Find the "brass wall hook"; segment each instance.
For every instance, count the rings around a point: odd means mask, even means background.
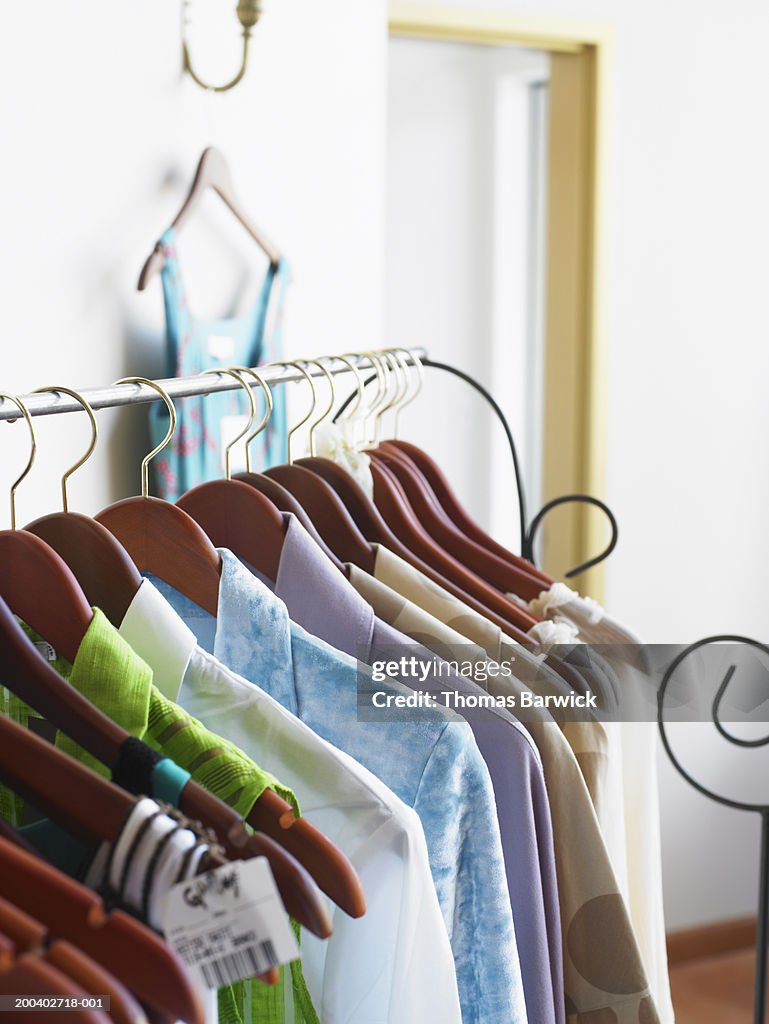
[[[46,386],[35,389],[34,393],[44,393],[48,392],[65,394],[73,398],[80,403],[90,420],[92,434],[90,443],[86,451],[63,475],[61,481],[62,501],[63,511],[68,514],[67,480],[90,458],[94,451],[98,440],[98,429],[96,419],[92,408],[82,395],[71,389],[63,386]]]
[[[18,408],[24,418],[28,428],[30,437],[30,452],[27,464],[22,472],[12,485],[10,491],[11,529],[16,530],[16,510],[15,501],[17,488],[30,472],[35,459],[37,448],[36,437],[31,417],[28,410],[19,398],[6,393],[0,392],[0,399],[4,399],[9,401]]]
[[[249,54],[249,44],[252,31],[262,13],[260,0],[239,0],[236,9],[237,16],[242,27],[243,45],[243,50],[241,67],[233,79],[223,85],[211,85],[205,82],[197,75],[192,66],[189,49],[186,38],[183,38],[183,70],[202,88],[210,92],[221,93],[228,91],[235,87],[244,77],[247,69]]]

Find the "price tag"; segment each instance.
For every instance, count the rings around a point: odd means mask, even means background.
[[[267,860],[260,857],[228,864],[174,886],[167,895],[162,918],[166,939],[207,988],[218,988],[249,978],[297,958],[299,950]]]

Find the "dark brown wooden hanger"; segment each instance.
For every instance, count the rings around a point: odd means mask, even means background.
[[[204,151],[199,161],[192,184],[181,208],[170,226],[178,233],[198,207],[203,196],[209,188],[215,191],[267,256],[272,266],[277,266],[281,258],[279,250],[253,222],[237,198],[228,164],[221,152],[213,147],[208,147]],[[144,290],[153,275],[162,269],[165,259],[162,243],[158,242],[142,268],[138,283],[138,290]]]
[[[233,479],[256,489],[271,501],[274,506],[282,512],[294,515],[315,543],[340,572],[346,573],[344,564],[324,541],[308,514],[297,500],[285,486],[263,473],[247,472],[239,472],[234,475]]]
[[[264,475],[278,482],[292,494],[305,510],[323,539],[342,562],[349,562],[368,572],[373,572],[375,552],[356,524],[342,500],[325,481],[302,465],[296,464],[277,466],[266,469]]]
[[[410,507],[404,491],[392,471],[386,465],[373,461],[370,467],[374,481],[374,495],[376,503],[385,519],[399,538],[410,550],[443,576],[461,589],[464,595],[474,598],[505,621],[506,632],[521,643],[532,643],[525,634],[537,620],[440,548],[424,529]]]
[[[136,919],[121,911],[106,912],[101,899],[97,895],[42,860],[0,837],[0,895],[45,925],[49,932],[71,942],[116,976],[141,1001],[172,1021],[183,1020],[192,1024],[205,1024],[205,1016],[197,990],[177,954],[157,935]]]
[[[141,576],[125,550],[109,531],[90,517],[70,512],[68,507],[67,484],[69,477],[89,459],[96,446],[98,434],[95,416],[88,402],[76,391],[59,385],[36,389],[36,393],[49,391],[66,394],[80,402],[91,423],[92,437],[87,451],[62,477],[62,511],[40,518],[24,528],[39,537],[62,556],[80,584],[90,605],[99,607],[116,626],[120,624],[141,583]]]
[[[42,540],[30,533],[19,530],[2,530],[0,534],[0,595],[17,615],[43,637],[69,661],[73,661],[94,614],[75,577],[60,556]]]
[[[382,461],[390,468],[402,487],[415,514],[428,534],[436,540],[449,554],[474,572],[487,582],[504,593],[514,593],[526,601],[536,598],[542,590],[542,581],[529,572],[516,566],[492,553],[462,532],[448,516],[437,501],[426,480],[411,460],[398,449],[384,444],[371,451],[371,458]]]
[[[24,953],[17,957],[6,970],[0,969],[0,994],[7,996],[16,995],[83,998],[90,995],[68,975],[55,966],[32,954]],[[67,1011],[67,1018],[79,1024],[110,1024],[110,1017],[105,1011],[79,1008]],[[51,1020],[51,1009],[36,1009],[19,1011],[17,1019],[27,1021],[31,1024],[45,1024]]]
[[[347,858],[304,818],[295,819],[290,805],[269,789],[262,794],[247,818],[248,823],[258,830],[258,835],[249,836],[242,818],[231,808],[191,779],[182,792],[180,809],[192,819],[201,821],[217,833],[230,859],[245,859],[261,855],[268,858],[280,892],[289,913],[316,935],[327,937],[330,933],[330,921],[325,906],[319,901],[313,884],[300,865],[306,863],[318,885],[341,907],[353,916],[360,916],[365,910],[365,898],[357,874]],[[3,658],[3,684],[110,769],[115,767],[128,733],[92,704],[62,678],[42,658],[15,621],[8,607],[0,599],[0,652]]]
[[[480,528],[464,509],[437,463],[419,447],[399,439],[383,442],[383,446],[391,446],[397,448],[411,459],[424,476],[440,504],[450,518],[465,535],[499,557],[525,570],[541,580],[545,590],[553,584],[553,579],[523,558],[508,551]]]
[[[67,975],[86,992],[92,995],[107,995],[110,999],[110,1018],[117,1024],[146,1024],[146,1018],[136,999],[118,979],[87,955],[67,941],[53,938],[44,925],[5,899],[0,898],[0,932],[12,941],[18,953],[30,953],[37,954]]]

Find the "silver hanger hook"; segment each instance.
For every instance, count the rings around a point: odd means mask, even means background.
[[[8,400],[19,409],[28,427],[30,439],[30,450],[28,462],[20,475],[13,483],[10,490],[11,529],[16,530],[16,492],[19,486],[29,473],[34,463],[37,449],[37,444],[35,432],[29,411],[19,398],[6,393],[0,392],[0,399]]]
[[[149,497],[149,465],[153,458],[160,454],[172,440],[176,429],[177,416],[174,404],[168,392],[157,382],[144,377],[136,376],[130,376],[116,380],[115,385],[128,384],[134,384],[145,385],[156,391],[160,395],[166,406],[169,413],[170,421],[168,430],[162,441],[143,458],[141,466],[141,485],[142,497]]]
[[[72,475],[87,462],[96,448],[98,437],[98,426],[93,410],[85,398],[77,392],[67,387],[55,385],[37,388],[34,393],[45,393],[49,392],[65,394],[76,400],[82,407],[88,416],[91,427],[91,441],[86,451],[63,475],[61,480],[62,506],[65,513],[69,511],[68,505],[67,482]]]

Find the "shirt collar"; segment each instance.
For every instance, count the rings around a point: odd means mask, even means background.
[[[373,642],[375,616],[371,607],[328,559],[294,515],[285,513],[286,528],[274,593],[286,604],[290,618],[308,632],[351,656],[366,661]]]
[[[144,579],[129,607],[119,628],[120,637],[151,667],[156,687],[170,700],[177,700],[187,666],[197,643],[196,638],[192,631],[149,579]]]

